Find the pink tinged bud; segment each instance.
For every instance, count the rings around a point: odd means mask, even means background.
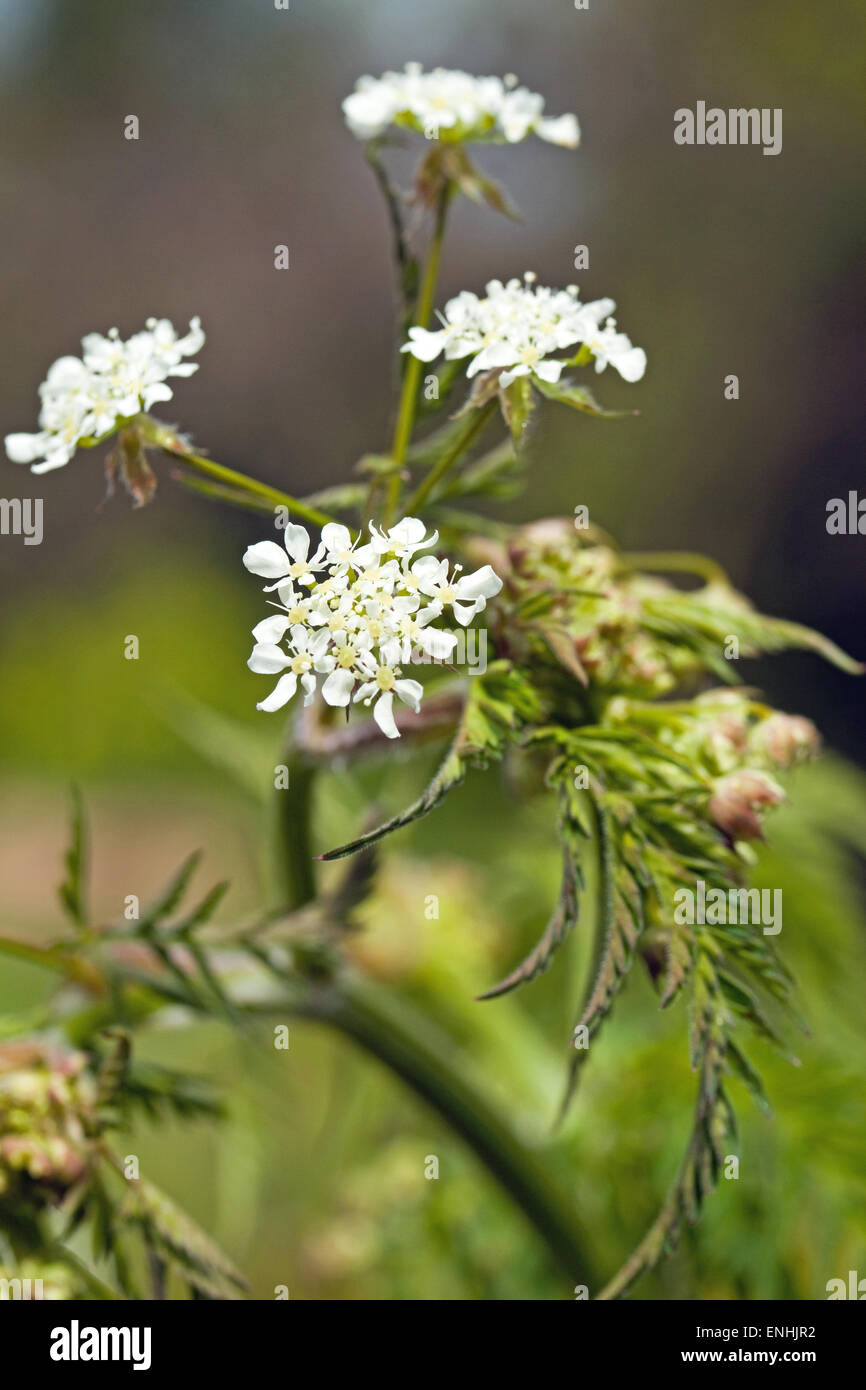
[[[773,761],[783,768],[817,754],[820,746],[820,736],[814,724],[805,717],[774,713],[758,729],[756,739]]]
[[[759,809],[779,804],[784,798],[783,790],[766,773],[748,769],[730,774],[717,780],[708,805],[709,816],[715,825],[732,840],[762,838],[762,827],[758,813]]]

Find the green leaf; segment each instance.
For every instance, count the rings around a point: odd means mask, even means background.
[[[756,1102],[760,1110],[767,1115],[771,1114],[772,1110],[759,1074],[748,1059],[734,1042],[729,1038],[727,1045],[727,1059],[731,1070],[743,1080]]]
[[[248,1287],[245,1279],[227,1255],[195,1222],[152,1183],[143,1178],[130,1183],[120,1215],[142,1227],[148,1239],[167,1257],[185,1280],[207,1296],[219,1299],[238,1299]]]
[[[316,857],[321,860],[328,861],[339,859],[367,848],[391,833],[406,826],[419,819],[434,809],[448,792],[464,780],[466,769],[464,750],[465,744],[465,731],[462,722],[456,736],[443,762],[419,798],[404,810],[372,830],[366,832],[356,839]]]
[[[87,923],[87,911],[85,901],[85,888],[87,845],[86,824],[82,797],[79,789],[73,785],[71,792],[71,842],[64,859],[66,875],[58,890],[61,903],[67,914],[76,926],[81,927]]]
[[[170,925],[169,930],[174,934],[181,936],[187,935],[194,929],[210,920],[219,904],[230,887],[230,882],[225,880],[217,883],[205,896],[195,909],[182,919]]]
[[[326,861],[342,858],[370,846],[396,830],[404,828],[433,810],[448,792],[463,781],[470,763],[484,764],[501,756],[507,735],[519,728],[523,720],[538,716],[537,700],[528,681],[505,661],[491,663],[485,675],[472,679],[454,739],[443,762],[430,782],[416,801],[386,822],[343,845],[316,857]]]
[[[474,496],[493,497],[503,499],[516,495],[523,478],[524,464],[516,455],[511,440],[505,441],[444,481],[438,495],[443,499]]]
[[[202,851],[194,851],[184,861],[162,891],[145,910],[137,925],[138,933],[146,934],[171,914],[179,904],[185,894],[192,876],[201,860]]]
[[[637,410],[622,410],[616,411],[608,410],[600,406],[588,388],[572,384],[566,381],[555,383],[545,382],[533,375],[532,381],[537,390],[546,398],[599,418],[622,418],[639,414]]]
[[[538,943],[522,962],[497,984],[479,996],[480,1001],[498,997],[534,979],[549,966],[557,950],[578,920],[579,898],[584,882],[581,860],[588,843],[587,834],[571,810],[572,792],[563,778],[559,786],[560,814],[560,835],[562,846],[563,868],[559,898]]]
[[[559,664],[567,671],[584,687],[589,686],[589,678],[579,658],[573,636],[566,628],[553,623],[535,622],[527,624],[527,629],[536,632]]]

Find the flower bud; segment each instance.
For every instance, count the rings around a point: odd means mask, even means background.
[[[806,760],[818,752],[820,745],[820,736],[814,724],[806,718],[777,712],[768,717],[755,732],[754,743],[764,751],[773,762],[782,767],[789,767],[795,763]]]
[[[716,781],[708,806],[709,818],[732,840],[762,838],[762,827],[758,812],[760,808],[779,804],[784,798],[784,792],[773,779],[761,771],[746,769],[726,775]]]

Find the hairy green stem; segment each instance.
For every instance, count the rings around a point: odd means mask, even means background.
[[[481,407],[474,410],[466,429],[430,471],[420,484],[407,503],[406,512],[410,514],[418,510],[441,480],[447,475],[479,435],[497,407],[497,399],[495,398]]]
[[[284,506],[293,514],[321,527],[335,519],[330,515],[289,494],[189,450],[183,441],[173,430],[148,416],[136,417],[136,427],[145,440],[162,448],[165,452],[218,483],[265,500],[273,507]],[[224,493],[223,500],[231,500]]]
[[[385,526],[392,520],[398,504],[401,486],[400,469],[403,465],[414,425],[422,362],[410,354],[407,362],[391,451],[394,469],[389,479],[384,518]],[[451,182],[446,182],[440,195],[436,212],[436,221],[420,290],[416,314],[416,325],[426,329],[432,314],[448,209],[452,188]]]
[[[274,505],[269,499],[255,494],[242,492],[238,489],[219,484],[209,482],[194,475],[185,474],[180,470],[175,470],[172,474],[173,480],[186,489],[211,500],[221,501],[244,510],[250,510],[259,513],[272,514]]]
[[[312,988],[296,1008],[304,1016],[329,1023],[387,1066],[440,1113],[467,1144],[523,1212],[569,1280],[568,1296],[574,1284],[590,1284],[591,1275],[583,1235],[574,1205],[551,1176],[548,1163],[518,1139],[510,1126],[471,1079],[466,1060],[449,1038],[408,1005],[348,977],[324,987]]]

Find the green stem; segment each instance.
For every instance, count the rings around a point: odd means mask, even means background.
[[[441,480],[447,475],[478,436],[497,407],[496,397],[483,406],[474,410],[468,426],[422,481],[406,505],[406,514],[415,514]]]
[[[414,425],[422,362],[410,353],[406,367],[391,452],[395,469],[389,478],[384,523],[388,524],[396,511],[401,487],[400,470],[403,465]],[[450,180],[444,186],[438,202],[435,225],[420,290],[416,314],[416,325],[426,329],[432,314],[448,209],[452,188]]]
[[[136,418],[136,426],[147,441],[160,447],[168,454],[181,460],[190,467],[224,485],[266,500],[273,506],[284,506],[291,512],[315,525],[322,526],[333,521],[333,517],[293,496],[207,458],[189,451],[173,430],[148,416]]]
[[[630,570],[641,569],[659,572],[684,572],[698,575],[704,579],[706,583],[719,583],[729,587],[731,582],[722,567],[710,558],[696,553],[682,552],[634,552],[617,555],[617,561],[622,567]]]
[[[187,475],[178,470],[173,475],[173,480],[186,489],[211,500],[222,501],[244,510],[250,510],[258,513],[273,514],[273,505],[270,499],[249,493],[244,493],[235,488],[209,482],[192,475]]]
[[[422,1098],[435,1108],[467,1143],[526,1216],[566,1275],[570,1285],[590,1282],[590,1272],[579,1222],[572,1202],[551,1177],[548,1163],[518,1140],[510,1126],[470,1078],[466,1060],[448,1039],[406,1004],[354,980],[343,979],[338,983],[311,991],[299,1005],[300,1014],[328,1022],[386,1065]]]
[[[283,758],[288,770],[288,787],[275,790],[276,802],[274,840],[278,904],[285,911],[296,910],[316,898],[316,888],[313,849],[311,841],[312,801],[316,768],[303,754],[291,749]]]

